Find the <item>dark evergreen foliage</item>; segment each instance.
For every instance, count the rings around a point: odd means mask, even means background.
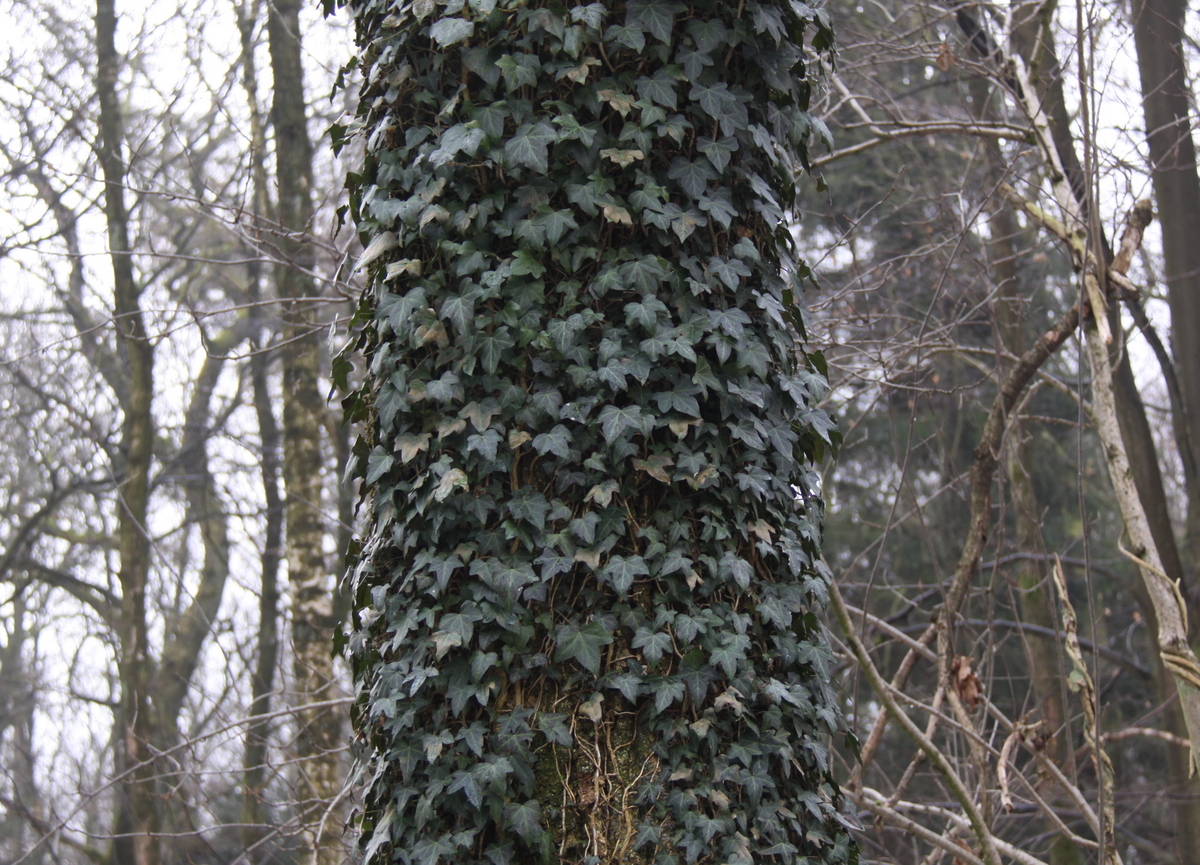
[[[832,38],[826,14],[798,2],[639,2],[575,5],[539,0],[353,0],[365,83],[356,121],[333,130],[335,145],[357,134],[366,142],[365,165],[349,182],[371,281],[356,322],[367,375],[345,401],[350,417],[366,423],[351,469],[365,481],[366,529],[351,578],[357,611],[348,649],[358,687],[357,730],[370,754],[362,842],[368,862],[447,863],[612,862],[839,863],[854,857],[830,768],[828,745],[840,722],[828,679],[831,655],[817,619],[830,574],[819,559],[821,501],[811,463],[838,440],[832,421],[814,405],[826,390],[821,357],[801,352],[799,290],[807,275],[783,222],[810,137],[825,127],[810,116],[802,44],[828,52]],[[334,370],[344,385],[351,365],[342,357]]]

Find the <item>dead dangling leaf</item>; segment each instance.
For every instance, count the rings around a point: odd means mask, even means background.
[[[948,42],[944,41],[941,45],[934,62],[941,71],[946,72],[951,68],[956,65],[957,59]]]
[[[967,656],[957,656],[951,666],[951,675],[952,681],[958,695],[970,712],[977,708],[981,695],[981,682],[972,669],[972,659]]]

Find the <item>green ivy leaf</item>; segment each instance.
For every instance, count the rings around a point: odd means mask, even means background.
[[[486,136],[483,130],[478,127],[460,123],[447,129],[441,136],[438,149],[429,155],[429,160],[434,165],[441,165],[453,160],[457,154],[461,152],[473,157]]]
[[[393,455],[376,446],[369,455],[365,483],[374,484],[392,468],[395,462]]]
[[[675,16],[687,9],[683,4],[666,0],[630,0],[626,6],[626,24],[643,27],[662,42],[670,45]]]
[[[525,122],[505,145],[504,150],[506,161],[511,165],[529,168],[540,173],[545,173],[548,163],[548,145],[558,139],[558,134],[549,122],[543,120],[536,123]]]
[[[641,627],[636,632],[631,644],[632,648],[641,650],[644,658],[651,664],[655,664],[660,660],[664,653],[673,648],[672,640],[669,633],[661,631],[654,631],[646,627]]]
[[[600,411],[599,418],[602,433],[607,443],[611,444],[628,430],[643,431],[645,420],[640,406],[636,405],[622,407],[607,405]]]
[[[519,53],[519,54],[505,54],[496,61],[496,66],[500,69],[507,88],[511,92],[523,86],[536,84],[537,75],[541,68],[541,63],[536,55]]]
[[[704,192],[708,181],[714,179],[718,176],[707,159],[702,158],[691,162],[681,157],[677,157],[672,161],[668,174],[670,178],[678,181],[686,194],[693,199],[699,199]]]
[[[636,52],[642,52],[645,47],[645,30],[639,26],[630,26],[614,25],[609,27],[605,34],[605,40],[631,49]]]
[[[707,53],[711,53],[720,47],[730,44],[730,34],[723,21],[718,18],[708,20],[693,20],[688,22],[688,32],[692,37],[700,51]]]
[[[737,151],[739,147],[736,137],[728,136],[715,140],[702,136],[697,140],[697,149],[706,156],[718,172],[723,172],[730,162],[731,154]]]
[[[541,823],[542,813],[540,804],[535,800],[530,800],[520,804],[512,803],[503,807],[503,820],[505,827],[515,832],[523,839],[530,842],[540,839],[545,833]]]
[[[533,439],[533,446],[538,453],[543,455],[549,452],[563,459],[567,459],[570,455],[571,436],[569,431],[565,426],[558,424],[549,432],[540,434]]]
[[[612,586],[620,598],[624,598],[631,587],[636,577],[648,575],[649,571],[642,556],[625,556],[613,555],[599,574],[600,579]]]
[[[675,78],[666,70],[661,68],[655,71],[653,77],[641,76],[635,84],[639,97],[645,101],[651,101],[675,111],[678,102]]]
[[[594,675],[599,673],[601,659],[600,652],[601,647],[613,643],[613,637],[607,628],[599,621],[593,621],[581,626],[571,623],[558,626],[555,638],[556,648],[554,657],[556,661],[567,660],[574,660]]]

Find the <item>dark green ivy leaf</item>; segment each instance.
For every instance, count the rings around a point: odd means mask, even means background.
[[[505,145],[504,150],[506,161],[512,165],[526,167],[543,174],[548,167],[548,145],[557,140],[558,134],[549,122],[542,120],[536,123],[524,123]]]
[[[629,429],[641,432],[645,421],[640,406],[636,405],[621,407],[609,405],[602,408],[599,417],[602,432],[607,443],[611,444]]]
[[[708,181],[716,178],[717,174],[708,160],[702,157],[694,161],[689,161],[681,157],[676,157],[672,162],[668,172],[670,178],[678,181],[686,194],[693,199],[699,199],[704,192]]]
[[[737,151],[739,146],[735,137],[728,136],[715,140],[702,136],[697,140],[697,149],[706,155],[717,171],[723,172],[729,163],[731,154]]]
[[[613,637],[601,622],[594,621],[582,626],[571,623],[561,625],[557,628],[555,640],[556,645],[555,660],[575,660],[594,675],[600,671],[600,647],[613,643]]]
[[[626,23],[643,27],[662,42],[670,44],[675,16],[686,8],[683,4],[666,0],[631,0],[626,7]]]
[[[643,558],[637,555],[627,557],[614,554],[599,574],[601,580],[610,584],[621,598],[624,598],[636,577],[648,575],[649,571]]]
[[[503,817],[505,827],[515,832],[526,842],[531,842],[538,839],[545,833],[541,823],[542,813],[540,805],[536,800],[530,800],[520,804],[509,804],[504,806]]]
[[[673,645],[670,634],[662,631],[654,631],[646,627],[641,627],[636,632],[631,644],[632,648],[641,650],[644,657],[651,665],[657,663],[665,652],[671,649]]]
[[[677,108],[676,80],[665,69],[661,68],[655,71],[653,77],[641,76],[635,84],[639,96],[642,100],[651,101],[673,110]]]
[[[718,18],[707,21],[695,20],[688,22],[688,31],[694,40],[698,49],[706,53],[711,53],[720,47],[729,43],[729,33],[723,21]]]

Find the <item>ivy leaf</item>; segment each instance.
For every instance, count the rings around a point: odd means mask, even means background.
[[[510,115],[506,102],[502,102],[487,104],[475,108],[472,114],[472,119],[484,132],[488,138],[494,141],[499,140],[503,134],[505,121]]]
[[[474,633],[474,623],[480,619],[479,612],[471,613],[465,610],[444,615],[439,621],[440,633],[453,634],[458,637],[459,641],[458,645],[465,645],[469,644]],[[451,558],[458,562],[458,568],[462,564],[456,555]]]
[[[686,194],[693,199],[699,199],[704,192],[708,181],[718,176],[706,158],[689,161],[681,157],[676,157],[672,162],[668,172],[670,178],[678,181]]]
[[[735,307],[722,310],[716,309],[709,310],[708,314],[710,322],[714,329],[718,329],[736,339],[740,338],[746,325],[751,322],[750,317],[742,310]]]
[[[649,256],[623,264],[619,269],[620,277],[629,288],[635,290],[644,295],[649,295],[654,293],[666,273],[664,268],[657,257]]]
[[[391,842],[391,828],[395,820],[396,813],[394,808],[390,808],[383,819],[376,824],[370,840],[365,847],[363,854],[363,861],[371,864],[373,855],[384,845]]]
[[[549,122],[542,120],[536,123],[525,122],[505,145],[504,150],[506,161],[513,165],[526,167],[543,174],[548,168],[548,145],[557,140],[558,134]]]
[[[637,431],[643,431],[644,418],[640,406],[636,405],[621,407],[607,405],[600,411],[599,418],[602,433],[607,443],[611,444],[627,430],[631,428]]]
[[[660,631],[655,631],[643,626],[637,630],[631,644],[632,648],[641,650],[644,657],[651,664],[657,663],[665,652],[673,648],[673,644],[670,634]]]
[[[723,257],[715,256],[710,259],[708,266],[709,270],[725,284],[730,290],[739,288],[741,278],[751,276],[751,270],[738,259],[727,259]]]
[[[703,52],[710,53],[719,47],[730,43],[729,32],[723,21],[718,18],[713,19],[706,21],[696,19],[688,22],[688,31],[694,40],[698,49]]]
[[[396,459],[377,445],[368,457],[367,470],[365,483],[369,485],[375,483],[392,468]]]
[[[626,21],[627,25],[637,25],[643,27],[662,42],[670,44],[676,14],[685,11],[685,7],[680,3],[661,0],[631,0],[626,7],[627,16]]]
[[[469,333],[474,319],[474,298],[466,295],[449,295],[443,303],[439,311],[439,316],[451,322],[460,334]]]
[[[624,598],[637,576],[644,576],[650,574],[643,558],[637,555],[629,557],[614,555],[599,573],[600,579],[612,585],[619,597]]]
[[[711,55],[685,44],[676,54],[676,62],[681,64],[686,78],[690,80],[698,80],[703,73],[705,67],[713,65],[713,61]]]
[[[540,434],[533,439],[533,445],[539,454],[543,455],[549,452],[563,459],[567,459],[570,455],[571,434],[565,426],[558,424],[549,432]]]
[[[560,713],[542,712],[538,714],[537,724],[547,741],[565,747],[571,747],[573,738],[565,722],[566,716]]]
[[[504,54],[496,62],[496,66],[500,69],[507,88],[511,92],[525,85],[534,85],[537,80],[537,73],[542,67],[537,55],[523,54]]]
[[[524,520],[535,526],[540,531],[544,530],[546,518],[550,509],[550,505],[542,494],[526,487],[514,492],[506,507],[515,518]]]
[[[602,3],[594,2],[584,6],[579,6],[573,7],[570,11],[571,20],[577,23],[582,22],[594,29],[599,29],[603,22],[603,18],[606,13],[605,7]]]
[[[737,211],[732,202],[728,188],[720,187],[709,191],[699,199],[699,208],[708,213],[724,227],[729,229],[733,218],[737,215]]]
[[[732,579],[738,586],[744,590],[748,589],[753,575],[753,568],[749,563],[732,552],[725,552],[719,564],[719,574],[726,580]]]
[[[430,36],[441,49],[469,38],[474,32],[474,22],[461,18],[443,18],[433,23],[430,27]]]
[[[674,465],[674,459],[667,455],[653,455],[645,459],[635,459],[631,462],[634,468],[646,472],[656,479],[664,483],[669,483],[671,479],[665,469]]]
[[[408,408],[408,401],[405,395],[406,388],[396,386],[392,381],[388,381],[381,387],[375,403],[383,429],[391,429],[397,413]]]
[[[645,101],[652,101],[672,110],[677,108],[676,80],[665,69],[659,68],[652,77],[643,76],[638,79],[635,85],[640,98]]]
[[[433,491],[432,496],[435,501],[444,501],[456,489],[469,487],[466,473],[457,468],[446,471]]]
[[[694,210],[689,210],[671,222],[671,228],[679,239],[681,243],[694,233],[697,227],[702,227],[707,225],[707,219]]]
[[[665,678],[654,685],[655,703],[656,710],[661,713],[672,704],[683,699],[685,688],[683,682],[673,678]]]
[[[496,456],[502,438],[501,433],[493,429],[489,429],[482,433],[469,436],[467,441],[466,452],[476,451],[487,460],[494,460]]]
[[[595,530],[599,520],[599,515],[591,510],[578,517],[569,521],[569,527],[571,532],[585,544],[592,544],[595,540]]]
[[[744,659],[746,650],[750,644],[749,637],[743,634],[734,634],[723,642],[721,646],[711,652],[710,657],[710,663],[721,668],[727,678],[732,679],[736,672],[738,662]]]
[[[455,851],[455,846],[443,837],[432,839],[424,838],[413,847],[412,854],[412,861],[417,865],[436,865],[444,857],[449,858]],[[467,775],[469,781],[458,780],[452,786],[447,788],[446,792],[451,793],[462,789],[474,806],[478,809],[480,801],[480,792],[478,786],[468,774],[460,772],[455,775]]]
[[[640,53],[645,49],[645,32],[642,27],[636,26],[614,25],[609,27],[605,34],[605,40],[609,42],[615,42]]]
[[[624,308],[627,324],[639,324],[649,330],[653,330],[660,315],[668,314],[668,308],[656,296],[648,295],[641,300],[628,303]]]
[[[628,210],[614,204],[602,204],[604,218],[609,222],[631,226],[633,225],[632,217]]]
[[[585,497],[585,502],[594,501],[602,507],[608,507],[613,495],[619,488],[618,482],[611,479],[593,487],[589,491]]]
[[[715,140],[701,136],[697,143],[697,149],[706,156],[718,172],[723,172],[729,163],[732,154],[738,150],[739,146],[735,137],[728,136]]]
[[[613,643],[613,637],[607,628],[599,621],[594,621],[582,626],[571,623],[560,625],[557,629],[555,639],[556,647],[554,661],[575,660],[594,675],[598,673],[601,661],[600,652],[601,647]]]
[[[757,4],[753,9],[753,16],[756,33],[768,32],[777,45],[786,35],[786,30],[781,16],[778,10],[761,4]]]
[[[509,804],[504,806],[502,814],[505,827],[515,832],[528,843],[541,838],[544,833],[541,823],[542,813],[540,805],[536,800],[530,800],[520,804]]]
[[[405,434],[397,437],[394,447],[394,451],[400,453],[402,464],[408,464],[419,452],[427,450],[431,437],[431,433],[424,433],[419,435]]]
[[[548,210],[535,216],[532,221],[536,223],[544,232],[546,241],[550,244],[557,244],[567,230],[578,228],[578,223],[570,210]]]
[[[600,150],[600,155],[623,167],[630,165],[645,158],[644,152],[639,149],[626,149],[609,148]]]
[[[698,101],[702,109],[714,119],[719,119],[725,105],[735,100],[726,83],[722,81],[713,83],[696,83],[692,88],[689,94],[690,98]]]
[[[483,130],[476,125],[470,126],[460,123],[447,129],[441,136],[438,149],[429,155],[429,161],[435,166],[444,164],[453,160],[458,153],[463,152],[473,157],[486,136]]]
[[[641,690],[642,678],[635,673],[627,672],[607,677],[606,685],[617,689],[628,702],[635,705]]]
[[[541,257],[528,247],[522,247],[516,254],[515,259],[510,268],[511,275],[516,276],[531,275],[536,278],[542,276],[546,270],[546,265],[542,263]]]
[[[504,350],[514,346],[515,342],[510,338],[507,326],[499,328],[494,334],[480,334],[478,340],[479,354],[484,370],[489,373],[495,373],[497,369]]]

